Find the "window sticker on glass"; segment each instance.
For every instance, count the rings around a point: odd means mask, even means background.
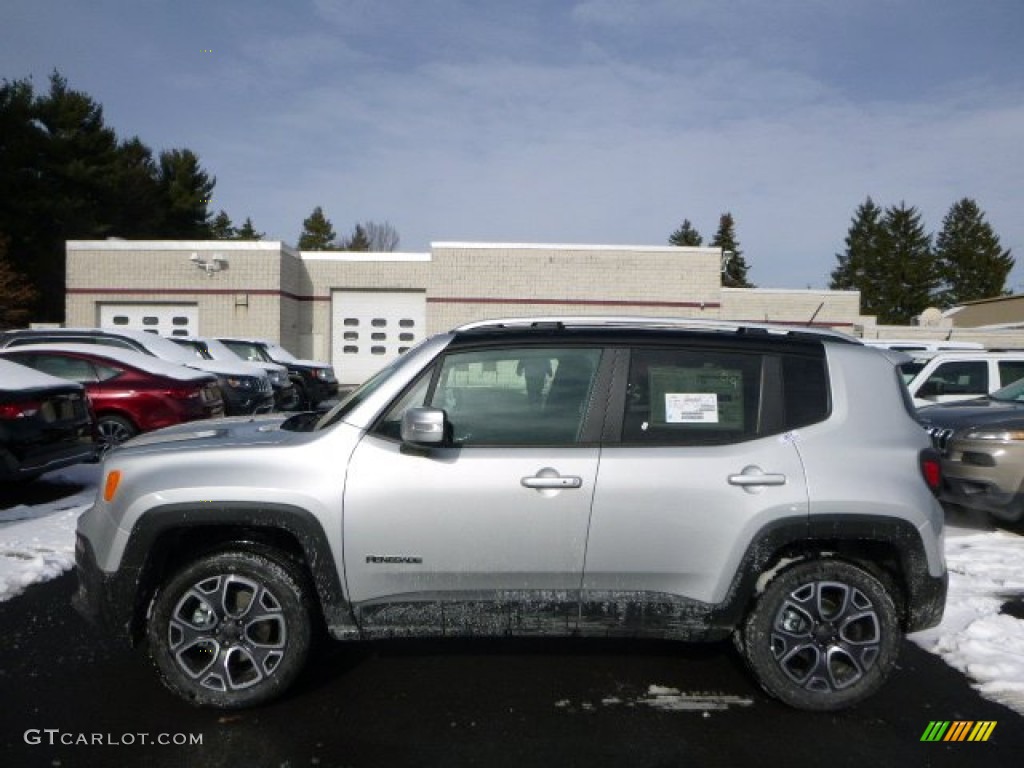
[[[666,424],[706,424],[719,422],[718,396],[714,393],[666,393],[665,398],[665,404]]]
[[[649,387],[652,398],[651,426],[688,426],[700,428],[736,430],[743,428],[743,401],[742,374],[740,370],[726,369],[710,366],[695,367],[652,367],[649,371]]]

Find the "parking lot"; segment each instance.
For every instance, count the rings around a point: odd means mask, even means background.
[[[161,688],[145,655],[110,646],[69,608],[74,573],[44,580],[71,556],[66,521],[91,491],[87,466],[26,487],[0,517],[0,550],[34,582],[0,604],[4,641],[0,645],[0,666],[5,714],[2,735],[6,765],[271,765],[275,766],[466,765],[753,765],[767,761],[797,765],[839,764],[1016,765],[1024,740],[1024,717],[976,691],[969,679],[914,641],[903,642],[898,669],[881,693],[852,710],[833,714],[811,714],[790,709],[762,694],[729,644],[693,646],[647,641],[406,641],[354,646],[324,643],[293,693],[267,707],[237,713],[192,709]],[[953,575],[947,618],[983,629],[991,621],[1024,623],[1014,612],[1024,588],[998,571],[1011,565],[1007,555],[1024,545],[1016,531],[993,531],[982,517],[959,513],[951,517],[947,550],[988,541],[988,549],[972,549],[973,570],[951,559]],[[928,743],[920,739],[932,721],[995,722],[986,743]],[[986,605],[975,591],[982,576],[1002,580],[1002,612],[971,616]],[[959,644],[966,659],[985,638],[966,631],[945,642]],[[989,638],[1013,655],[1013,637]],[[15,579],[3,570],[8,588]]]

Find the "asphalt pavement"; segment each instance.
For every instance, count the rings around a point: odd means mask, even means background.
[[[967,680],[936,657],[904,642],[899,668],[880,694],[850,711],[820,715],[790,709],[762,695],[729,645],[689,646],[665,642],[591,641],[399,641],[353,646],[324,642],[298,685],[284,699],[251,711],[225,712],[195,709],[165,692],[144,652],[112,647],[69,607],[75,575],[68,574],[0,604],[0,766],[282,766],[737,766],[1018,766],[1024,754],[1024,718],[972,692]],[[921,738],[933,721],[990,721],[996,724],[986,742],[923,742]]]

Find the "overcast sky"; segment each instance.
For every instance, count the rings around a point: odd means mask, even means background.
[[[249,215],[267,238],[296,243],[303,219],[319,204],[341,236],[362,220],[388,221],[399,231],[402,251],[427,251],[432,240],[662,245],[685,217],[710,241],[722,212],[732,212],[753,283],[763,287],[825,287],[856,207],[869,195],[882,207],[903,201],[921,210],[928,232],[937,232],[949,207],[962,197],[973,197],[1019,262],[1008,287],[1024,292],[1024,0],[323,0],[3,0],[0,9],[0,78],[31,78],[43,92],[54,68],[103,105],[107,122],[123,139],[136,134],[154,150],[190,147],[217,181],[212,210],[225,209],[237,224]]]

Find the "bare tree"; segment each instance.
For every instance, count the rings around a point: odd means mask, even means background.
[[[369,250],[375,252],[391,252],[397,250],[400,240],[398,230],[389,222],[385,221],[380,223],[372,221],[366,221],[360,225],[369,242]]]

